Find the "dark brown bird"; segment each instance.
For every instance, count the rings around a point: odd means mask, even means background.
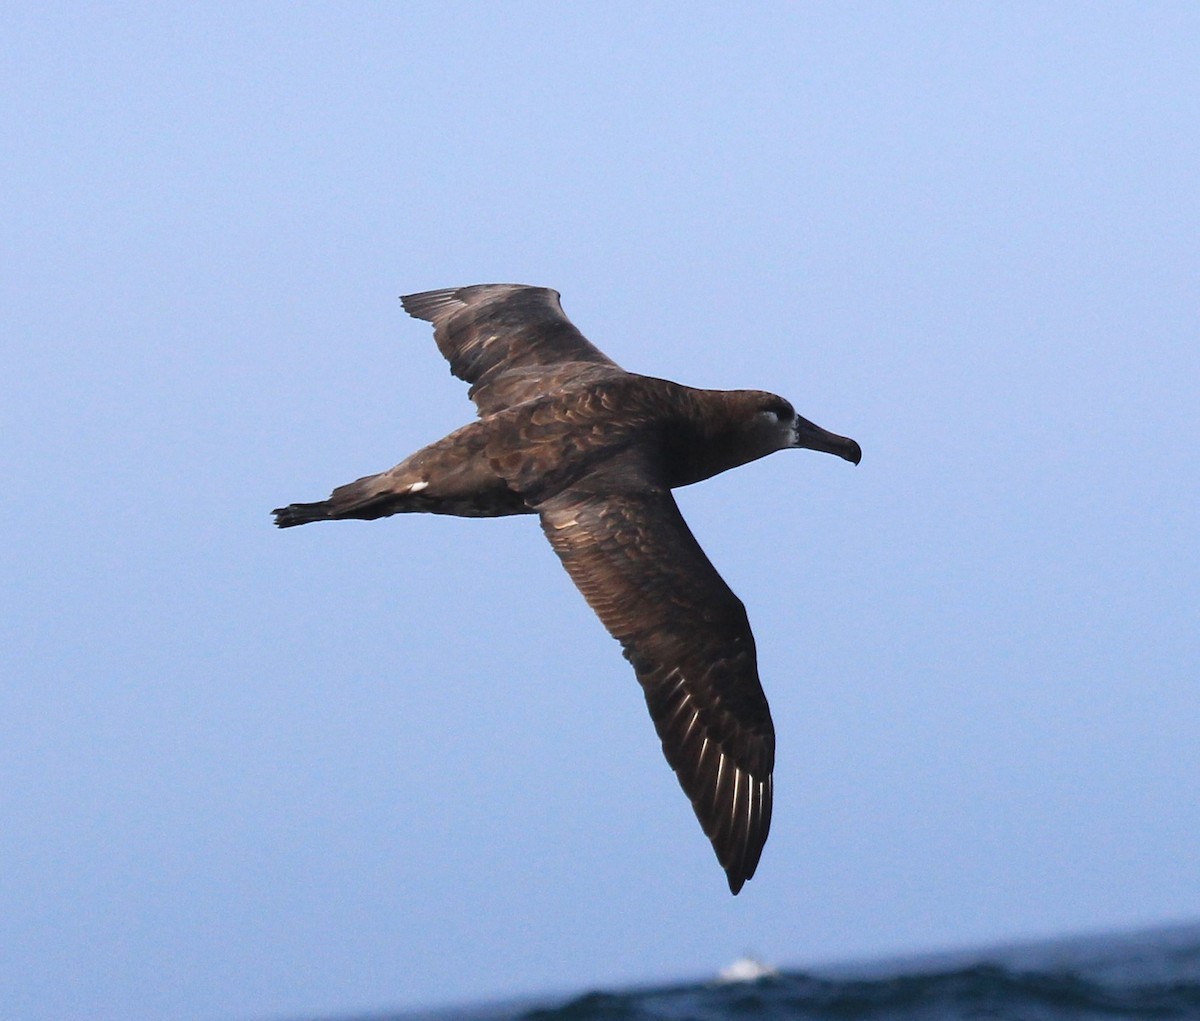
[[[715,850],[734,895],[755,872],[771,823],[775,734],[757,670],[755,645],[744,606],[715,570],[680,514],[670,489],[691,484],[785,448],[804,448],[831,453],[858,464],[860,445],[803,419],[782,397],[756,390],[710,391],[625,371],[590,343],[565,316],[555,290],[521,285],[493,284],[422,292],[401,298],[408,314],[433,323],[435,340],[455,376],[467,381],[480,418],[417,452],[392,469],[340,487],[324,502],[288,505],[273,512],[280,528],[322,520],[373,519],[408,511],[481,517],[537,513],[552,548],[607,630],[619,641],[641,684],[665,754]]]

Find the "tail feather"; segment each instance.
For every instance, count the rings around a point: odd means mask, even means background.
[[[325,520],[356,519],[371,520],[393,514],[400,510],[400,496],[382,475],[372,475],[335,489],[328,500],[311,503],[294,503],[272,511],[277,527],[284,528]]]
[[[271,512],[275,517],[275,525],[280,528],[286,528],[308,523],[314,521],[330,519],[329,501],[311,503],[296,503],[280,508],[276,508]]]

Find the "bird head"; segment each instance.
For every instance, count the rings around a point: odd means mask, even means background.
[[[810,449],[836,455],[856,465],[861,461],[861,447],[855,440],[830,432],[797,414],[790,402],[774,394],[762,393],[749,427],[756,438],[756,444],[770,451],[793,448]]]

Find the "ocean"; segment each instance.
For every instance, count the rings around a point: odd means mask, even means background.
[[[1015,1021],[1110,1021],[1123,1018],[1166,1019],[1200,1019],[1200,924],[1113,935],[1081,937],[851,965],[794,970],[785,967],[756,977],[753,962],[737,962],[745,977],[626,989],[597,990],[525,1001],[373,1017],[369,1021],[741,1021],[799,1019],[823,1021],[953,1021],[960,1019],[1001,1019]]]

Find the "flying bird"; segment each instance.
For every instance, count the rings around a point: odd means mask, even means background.
[[[391,469],[336,488],[326,501],[293,504],[272,511],[281,529],[321,520],[374,519],[408,511],[482,518],[537,513],[543,531],[579,590],[624,652],[637,675],[665,754],[715,851],[734,895],[754,875],[771,824],[775,731],[757,670],[755,644],[744,606],[716,571],[687,526],[670,491],[784,449],[802,448],[831,453],[858,465],[862,450],[854,440],[828,432],[802,417],[780,396],[758,390],[708,391],[626,371],[589,342],[567,318],[555,290],[524,285],[486,284],[414,293],[400,299],[408,314],[433,324],[435,341],[454,375],[468,383],[479,418],[413,454]]]

